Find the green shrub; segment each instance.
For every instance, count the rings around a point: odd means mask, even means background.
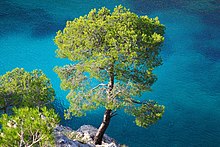
[[[30,108],[27,107],[23,108],[19,108],[21,109],[13,108],[13,115],[9,116],[8,114],[3,114],[0,120],[2,127],[0,131],[0,146],[8,147],[15,146],[23,146],[27,147],[36,146],[54,146],[54,142],[53,129],[55,126],[59,121],[58,117],[53,110],[49,110],[45,107],[40,109],[40,110],[36,108]]]

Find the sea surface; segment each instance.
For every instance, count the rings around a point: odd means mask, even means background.
[[[107,131],[108,135],[114,138],[120,143],[125,144],[131,147],[220,147],[220,0],[0,0],[0,75],[17,67],[22,67],[29,71],[36,69],[42,69],[51,80],[57,96],[56,100],[54,104],[58,113],[62,116],[63,110],[68,107],[68,103],[65,98],[67,92],[62,91],[59,86],[60,80],[53,71],[55,65],[63,66],[70,61],[57,58],[55,53],[56,47],[54,44],[53,39],[59,29],[63,29],[67,20],[72,20],[77,17],[87,14],[92,8],[100,8],[104,6],[112,10],[117,5],[121,4],[139,15],[147,15],[151,17],[158,16],[160,20],[166,27],[165,42],[161,54],[163,58],[163,65],[155,70],[159,80],[154,84],[152,93],[145,93],[144,96],[153,99],[166,106],[166,110],[162,119],[156,124],[146,129],[135,126],[133,117],[129,116],[119,111],[119,114],[113,118]],[[75,129],[84,124],[90,124],[98,127],[102,119],[103,109],[93,112],[89,112],[87,116],[82,118],[73,118],[69,120],[62,119],[61,123]]]

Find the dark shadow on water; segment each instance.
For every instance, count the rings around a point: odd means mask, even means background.
[[[29,28],[30,30],[31,28],[31,37],[37,37],[35,38],[41,37],[39,38],[45,37],[52,34],[55,34],[57,30],[61,29],[64,27],[65,23],[59,23],[59,22],[55,16],[49,13],[45,10],[40,8],[32,9],[34,8],[24,8],[19,5],[15,3],[11,3],[3,0],[4,1],[0,1],[0,10],[1,8],[0,15],[0,21],[1,19],[0,26],[0,37],[13,33],[18,33],[27,32]],[[64,21],[59,21],[62,22]]]
[[[214,26],[211,24],[207,24],[208,26],[208,28],[206,28],[201,32],[198,33],[194,35],[195,40],[194,43],[194,47],[196,50],[198,52],[203,55],[208,59],[211,61],[218,61],[220,58],[220,49],[218,44],[217,43],[219,39],[220,36],[218,31],[220,31],[220,29],[214,25]]]
[[[43,20],[39,22],[36,22],[36,23],[32,25],[32,28],[31,37],[36,38],[41,38],[47,36],[52,35],[54,36],[59,29],[63,29],[65,26],[65,22],[67,21],[59,21],[64,23],[60,24],[62,23],[58,23],[54,21],[47,20]]]
[[[184,1],[168,0],[164,1],[166,0],[137,0],[129,2],[131,3],[135,12],[139,14],[148,14],[154,11],[158,11],[159,10],[161,11],[170,9],[174,8],[178,8],[177,9],[182,7],[183,4],[184,6]]]
[[[208,59],[212,61],[218,61],[220,58],[220,48],[216,48],[208,46],[197,45],[197,47],[200,53],[202,54]]]
[[[4,37],[3,36],[13,32],[17,32],[21,29],[20,28],[19,26],[24,25],[24,20],[20,19],[26,17],[24,9],[20,8],[21,7],[16,7],[16,6],[8,2],[3,0],[4,1],[0,1],[0,21],[0,37]]]
[[[58,30],[64,28],[65,24],[65,23],[64,19],[62,22],[61,20],[57,21],[55,16],[51,15],[44,10],[42,9],[33,9],[35,10],[31,10],[31,13],[29,18],[30,22],[29,24],[30,24],[32,30],[31,35],[33,37],[44,37],[52,34],[55,35]]]
[[[204,13],[200,14],[202,17],[203,22],[208,25],[212,25],[214,27],[219,27],[220,25],[220,14],[219,16],[220,12],[220,8],[212,12],[208,13]],[[220,6],[220,1],[219,4]]]
[[[214,14],[215,13],[219,14],[220,10],[220,1],[218,0],[199,0],[201,1],[195,0],[134,0],[128,0],[131,6],[130,6],[132,10],[134,10],[135,13],[142,14],[150,14],[151,12],[168,10],[177,9],[182,11],[183,12],[187,12],[193,14],[200,14],[205,15],[210,13]]]

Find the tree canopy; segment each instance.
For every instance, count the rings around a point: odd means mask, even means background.
[[[10,116],[7,115],[9,114],[3,114],[0,120],[2,127],[0,130],[0,146],[18,146],[22,147],[23,146],[27,147],[38,146],[46,147],[47,146],[54,146],[54,140],[53,129],[55,126],[59,121],[58,116],[54,113],[53,109],[49,110],[44,107],[40,110],[37,108],[31,108],[25,107],[23,108],[13,108],[14,113]]]
[[[112,13],[108,9],[104,7],[98,10],[94,9],[90,11],[87,15],[76,18],[72,21],[67,21],[66,26],[63,30],[58,31],[54,40],[58,48],[56,51],[58,57],[63,58],[67,58],[72,61],[71,64],[61,67],[55,67],[55,71],[61,79],[61,88],[69,91],[67,98],[71,104],[66,114],[66,118],[72,115],[77,116],[85,115],[85,111],[94,110],[100,107],[105,107],[108,112],[106,111],[104,118],[110,118],[115,115],[114,111],[121,108],[125,108],[125,112],[137,117],[135,121],[138,126],[147,127],[160,119],[164,111],[164,106],[158,104],[154,101],[145,99],[140,97],[144,92],[151,91],[151,87],[157,78],[153,72],[154,68],[162,64],[162,60],[159,54],[161,50],[162,43],[164,42],[164,34],[165,26],[160,23],[158,17],[150,18],[147,16],[139,16],[121,5],[116,7]]]
[[[49,79],[46,76],[41,70],[33,70],[32,72],[28,72],[26,71],[22,68],[16,68],[11,71],[1,76],[0,77],[0,110],[4,110],[5,114],[9,107],[14,107],[12,106],[21,107],[25,106],[34,107],[41,107],[46,105],[54,100],[55,94],[54,89],[53,89]]]

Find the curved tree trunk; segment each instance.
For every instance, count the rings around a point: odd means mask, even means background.
[[[97,146],[97,144],[101,145],[102,143],[102,139],[104,134],[106,130],[109,125],[111,117],[111,111],[113,110],[107,109],[104,114],[103,120],[98,130],[94,139],[94,142]]]
[[[104,114],[103,120],[98,130],[94,139],[94,142],[97,146],[97,144],[101,145],[102,143],[102,139],[105,132],[107,128],[108,127],[112,116],[111,117],[112,113],[112,110],[110,109],[106,109],[105,113]],[[114,64],[112,64],[111,67],[109,75],[110,77],[108,86],[108,90],[107,92],[108,98],[107,96],[108,101],[110,101],[112,97],[112,92],[114,85]]]

